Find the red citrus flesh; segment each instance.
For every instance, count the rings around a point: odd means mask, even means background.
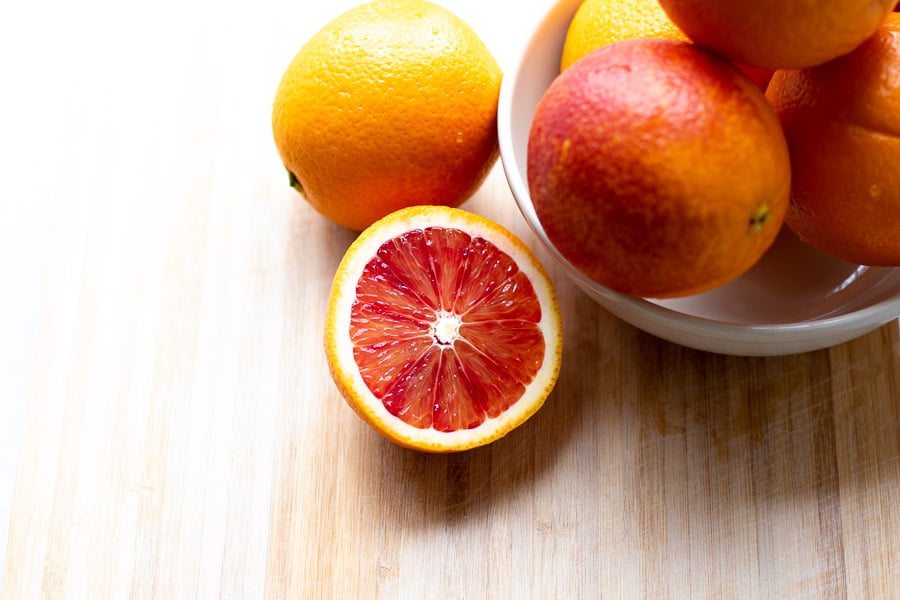
[[[543,335],[540,329],[541,306],[530,281],[510,257],[489,241],[452,228],[428,227],[407,232],[384,243],[367,264],[359,280],[351,312],[350,334],[354,357],[366,386],[384,405],[389,412],[414,427],[448,431],[475,428],[487,419],[497,417],[518,400],[541,367],[545,350]]]

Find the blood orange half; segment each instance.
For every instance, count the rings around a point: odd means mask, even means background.
[[[447,452],[464,450],[494,441],[525,421],[541,407],[558,378],[562,344],[561,316],[554,288],[542,265],[523,242],[493,221],[463,210],[440,206],[418,206],[394,212],[366,229],[351,245],[336,272],[329,301],[325,341],[327,359],[335,383],[350,406],[377,431],[397,444],[424,451]]]

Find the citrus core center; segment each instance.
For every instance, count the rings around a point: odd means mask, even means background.
[[[442,311],[436,315],[436,319],[431,326],[431,333],[438,344],[446,346],[452,345],[455,340],[459,338],[459,331],[461,323],[460,317],[452,312]]]

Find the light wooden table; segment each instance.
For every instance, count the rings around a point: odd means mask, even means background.
[[[330,381],[321,348],[325,301],[333,271],[353,235],[320,219],[289,187],[270,138],[269,108],[280,73],[305,38],[353,2],[151,3],[86,2],[16,3],[0,21],[4,84],[2,214],[8,352],[4,350],[6,455],[16,462],[2,598],[543,598],[883,598],[900,596],[900,337],[896,323],[836,348],[792,357],[745,359],[704,354],[662,342],[615,319],[574,288],[539,250],[558,286],[565,320],[565,357],[559,384],[543,410],[517,432],[486,448],[455,456],[427,456],[396,448],[369,430],[343,403]],[[473,24],[507,70],[530,25],[550,2],[507,9],[478,0],[448,0],[443,4]],[[536,247],[498,168],[467,207],[501,222]]]

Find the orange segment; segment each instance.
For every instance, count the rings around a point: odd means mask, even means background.
[[[400,210],[373,225],[350,247],[338,270],[332,290],[326,333],[326,351],[334,379],[349,404],[369,423],[388,438],[403,445],[427,451],[452,451],[475,447],[498,438],[526,420],[543,404],[558,375],[561,352],[561,320],[553,286],[539,262],[525,245],[502,227],[471,213],[446,207],[428,206]]]

